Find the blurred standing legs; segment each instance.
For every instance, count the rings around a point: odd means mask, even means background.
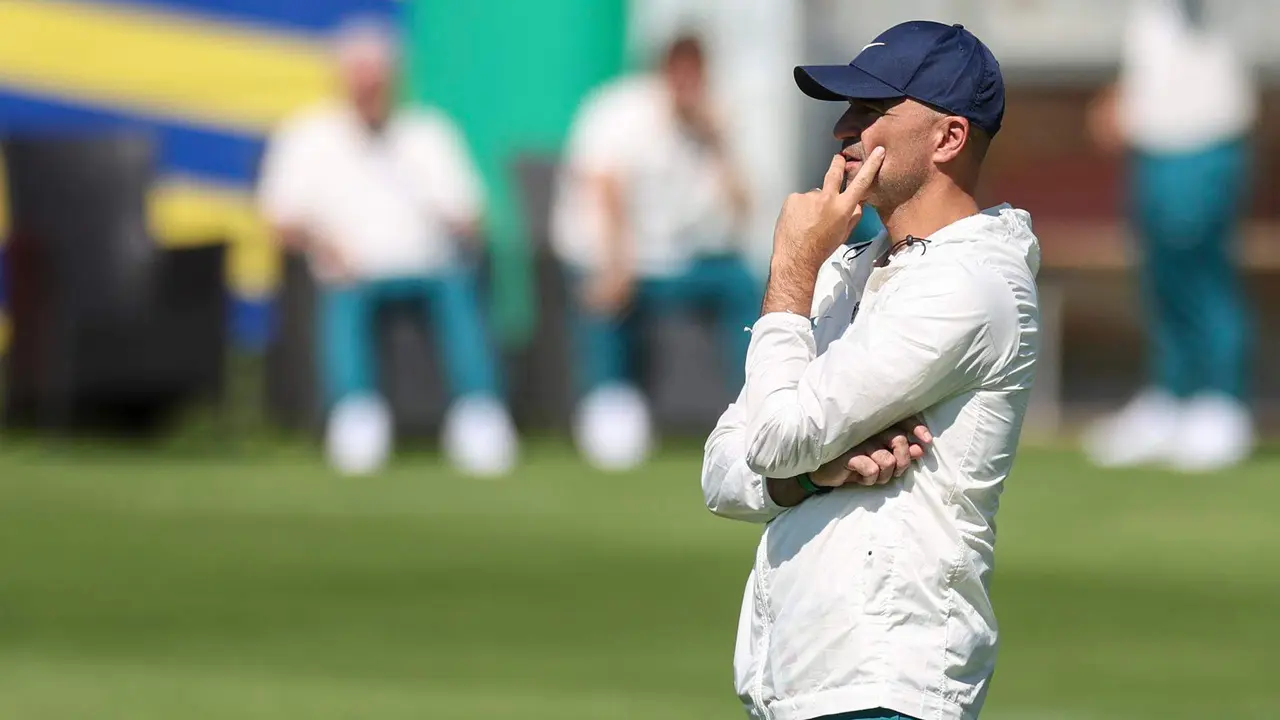
[[[1142,249],[1141,283],[1149,337],[1150,386],[1116,415],[1103,421],[1090,432],[1086,445],[1095,462],[1109,467],[1163,460],[1184,471],[1202,471],[1231,466],[1246,459],[1253,447],[1253,423],[1247,406],[1248,358],[1252,343],[1251,322],[1231,253],[1248,189],[1248,145],[1241,140],[1198,151],[1175,155],[1136,154],[1132,159],[1131,206]]]

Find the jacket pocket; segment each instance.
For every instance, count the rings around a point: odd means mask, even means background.
[[[894,577],[895,564],[901,549],[895,537],[883,532],[879,532],[872,535],[861,554],[862,565],[859,573],[864,612],[869,616],[884,616],[890,613],[898,584]]]

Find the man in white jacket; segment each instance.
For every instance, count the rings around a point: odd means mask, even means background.
[[[746,590],[734,664],[737,691],[751,716],[773,720],[828,718],[976,719],[989,689],[996,655],[996,622],[988,595],[999,494],[1011,468],[1030,391],[1039,341],[1035,276],[1040,256],[1028,213],[1003,206],[981,211],[973,197],[983,156],[1004,115],[1003,81],[995,57],[963,27],[914,21],[889,29],[864,48],[849,66],[797,67],[796,82],[812,98],[850,103],[834,132],[842,144],[820,189],[787,198],[778,221],[763,313],[752,329],[744,389],[707,441],[702,481],[708,508],[722,516],[766,524]],[[851,469],[873,451],[879,433],[918,415],[929,429],[930,448],[895,481],[867,485]],[[869,244],[842,246],[864,200],[878,210],[887,231]]]

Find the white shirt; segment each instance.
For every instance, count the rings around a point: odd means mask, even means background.
[[[455,243],[450,234],[450,223],[466,225],[478,219],[482,211],[481,183],[460,133],[444,115],[434,110],[397,111],[379,136],[372,134],[347,105],[325,103],[287,120],[271,139],[260,180],[259,201],[264,215],[276,225],[298,225],[321,241],[334,244],[352,264],[358,276],[368,279],[426,274],[455,262]]]
[[[1138,149],[1156,153],[1195,151],[1217,143],[1244,137],[1256,119],[1258,102],[1251,72],[1240,50],[1242,43],[1231,35],[1229,22],[1206,7],[1204,23],[1198,30],[1183,13],[1178,0],[1134,0],[1126,32],[1119,87],[1121,125],[1128,142]]]
[[[713,155],[682,129],[672,107],[669,92],[660,76],[644,75],[621,79],[598,90],[586,99],[571,128],[552,213],[552,236],[555,253],[570,266],[583,270],[595,269],[603,259],[605,223],[604,207],[590,180],[601,175],[616,177],[622,188],[626,224],[624,242],[628,242],[641,277],[678,273],[697,255],[730,249],[734,221],[731,203]]]
[[[870,268],[886,242],[883,235],[852,264],[837,253],[819,277],[813,308],[814,321],[786,313],[769,313],[754,325],[744,392],[722,417],[706,444],[702,482],[707,507],[721,516],[766,524],[745,592],[733,665],[737,691],[753,718],[796,720],[882,707],[926,720],[976,719],[994,669],[997,627],[988,594],[995,538],[994,519],[1004,481],[1012,465],[1032,383],[1039,340],[1036,284],[1040,252],[1026,212],[1002,206],[954,223],[932,235],[929,242],[901,250],[884,268]],[[783,510],[769,498],[764,477],[790,477],[813,471],[883,429],[920,412],[935,438],[926,455],[900,478],[880,487],[849,486]]]

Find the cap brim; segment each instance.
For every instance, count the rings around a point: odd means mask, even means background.
[[[797,66],[794,70],[795,81],[800,90],[813,99],[829,101],[839,101],[852,99],[869,100],[897,98],[905,96],[903,92],[851,65],[813,65],[809,66]]]

